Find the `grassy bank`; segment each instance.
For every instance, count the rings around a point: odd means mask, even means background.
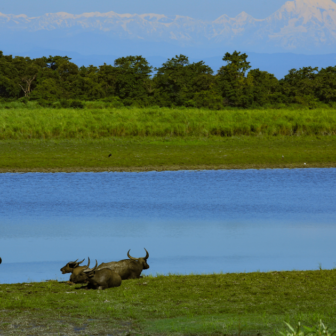
[[[278,137],[238,137],[222,138],[218,137],[206,138],[150,138],[140,139],[136,137],[132,138],[86,139],[54,140],[10,140],[0,141],[0,172],[59,171],[134,171],[196,169],[292,168],[336,167],[336,136],[319,137],[313,136],[298,137],[280,136]]]
[[[277,168],[314,167],[336,167],[336,113],[332,110],[231,110],[215,111],[192,109],[162,109],[158,108],[136,109],[86,109],[82,110],[66,109],[44,109],[28,109],[0,110],[0,172],[17,171],[131,171],[198,169]]]
[[[146,277],[142,279],[124,281],[121,287],[103,291],[83,290],[80,285],[72,286],[54,281],[39,283],[0,285],[0,334],[24,334],[35,335],[59,333],[69,335],[75,334],[152,335],[203,335],[216,334],[239,335],[278,335],[278,331],[285,329],[284,320],[294,325],[299,321],[308,326],[315,324],[321,319],[331,328],[336,328],[336,293],[335,289],[336,277],[336,270],[322,270],[318,271],[305,271],[203,275]]]
[[[203,137],[218,136],[222,137],[245,136],[308,135],[336,135],[336,112],[331,109],[325,110],[321,109],[311,110],[225,110],[215,111],[196,109],[140,108],[124,109],[92,109],[88,110],[62,109],[28,109],[0,110],[0,140],[11,139],[71,139],[75,138],[92,139],[98,139],[112,137]]]

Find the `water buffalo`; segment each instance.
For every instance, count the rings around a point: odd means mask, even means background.
[[[85,259],[81,260],[83,261],[77,262],[79,260],[77,259],[76,261],[68,262],[65,266],[60,269],[60,271],[63,273],[61,274],[72,273],[75,268],[79,267],[80,264],[84,262]],[[81,267],[83,267],[82,265]]]
[[[89,267],[90,263],[90,259],[88,257],[88,265],[86,266],[78,266],[85,260],[84,258],[81,262],[77,262],[78,258],[76,261],[67,263],[64,267],[60,269],[62,273],[63,274],[68,273],[72,273],[70,277],[70,281],[69,282],[73,284],[78,283],[83,283],[88,282],[88,280],[86,274],[82,273],[82,270],[86,269]]]
[[[122,281],[121,276],[112,270],[108,268],[98,269],[98,264],[96,260],[96,266],[92,269],[87,269],[82,271],[87,277],[89,283],[87,287],[89,289],[100,289],[105,290],[103,289],[114,287],[118,287],[120,286]]]
[[[148,269],[149,267],[147,260],[149,257],[149,253],[145,248],[146,256],[142,258],[134,258],[129,254],[130,250],[128,251],[127,256],[130,258],[116,262],[103,263],[98,266],[98,269],[108,268],[119,274],[123,280],[140,278],[141,273],[144,269]]]

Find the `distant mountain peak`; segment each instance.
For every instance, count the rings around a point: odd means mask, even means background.
[[[285,20],[290,16],[295,19],[297,23],[303,18],[303,24],[308,24],[312,25],[312,20],[321,23],[330,24],[331,21],[335,26],[334,28],[336,29],[336,4],[331,0],[295,0],[286,2],[279,10],[270,17],[270,19]]]
[[[331,0],[294,0],[295,5],[298,7],[302,6],[311,7],[315,7],[325,9],[336,9],[336,3],[335,3]]]
[[[127,13],[119,14],[112,11],[106,13],[94,12],[76,15],[64,12],[52,13],[32,18],[25,15],[9,15],[0,13],[0,27],[1,31],[0,42],[6,37],[8,32],[17,33],[19,39],[23,32],[33,35],[38,32],[42,36],[43,31],[47,34],[52,31],[55,37],[61,42],[65,39],[87,34],[97,34],[104,37],[108,44],[108,39],[120,41],[127,40],[153,42],[165,42],[187,46],[220,47],[224,48],[250,50],[269,52],[271,50],[282,51],[305,50],[316,51],[324,48],[330,52],[336,52],[336,4],[331,0],[293,0],[287,2],[275,13],[264,19],[256,19],[244,11],[234,18],[224,14],[219,17],[213,22],[209,22],[185,16],[168,17],[162,14],[148,13],[139,15]],[[83,44],[88,42],[83,36]],[[35,46],[37,39],[33,39]],[[43,38],[39,43],[43,44]]]

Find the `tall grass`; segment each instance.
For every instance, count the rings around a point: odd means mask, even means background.
[[[284,135],[288,136],[313,135],[336,135],[336,112],[330,109],[302,110],[227,110],[216,111],[195,109],[182,109],[153,108],[89,109],[50,109],[46,108],[30,109],[0,109],[0,139],[60,139],[83,138],[130,137],[135,136],[182,137],[193,136],[200,137],[219,136],[223,137],[242,136],[253,136],[264,135],[271,136]]]

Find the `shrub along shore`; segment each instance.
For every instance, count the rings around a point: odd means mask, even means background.
[[[336,167],[336,113],[332,109],[309,110],[223,110],[215,111],[196,109],[145,108],[115,109],[110,108],[60,109],[0,109],[0,172],[28,172],[123,171],[226,169],[297,168],[328,167]]]
[[[60,334],[73,335],[77,334],[154,335],[279,335],[279,331],[287,330],[284,321],[294,326],[300,321],[305,326],[312,327],[321,320],[331,329],[336,329],[336,293],[335,289],[336,277],[336,270],[320,270],[316,271],[304,271],[228,274],[151,276],[140,279],[123,281],[121,287],[113,288],[102,291],[80,289],[81,285],[71,285],[55,281],[36,283],[0,284],[0,334],[5,335],[14,333],[31,335],[52,334]]]

